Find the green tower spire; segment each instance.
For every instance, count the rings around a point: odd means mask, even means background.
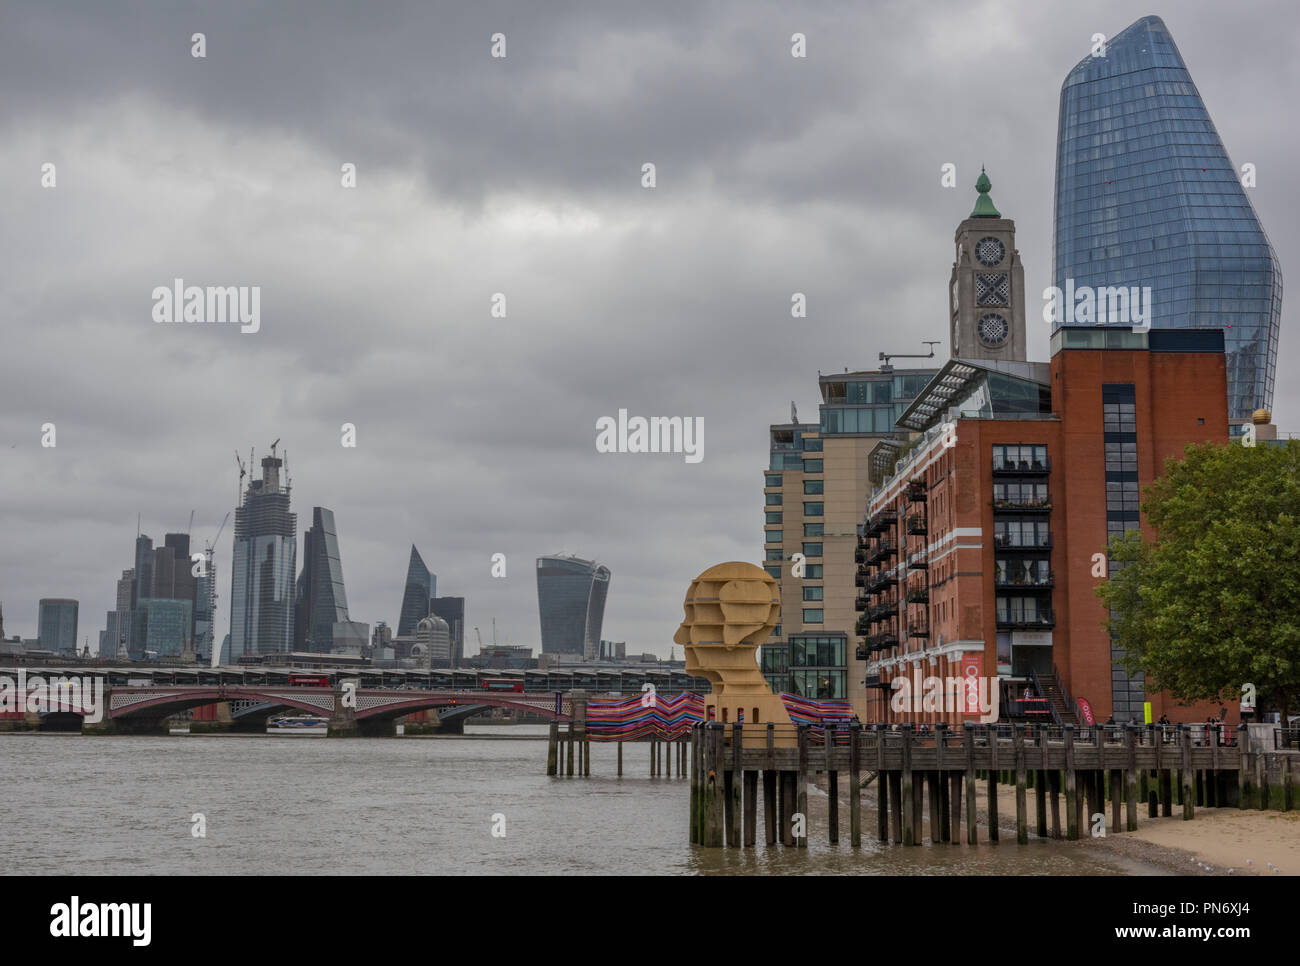
[[[970,217],[975,218],[1000,218],[1001,216],[988,194],[991,187],[991,183],[982,167],[980,176],[975,185],[979,196]]]

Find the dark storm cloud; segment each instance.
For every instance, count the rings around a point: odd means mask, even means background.
[[[688,580],[721,559],[758,559],[767,424],[786,420],[791,398],[815,420],[817,372],[875,366],[878,351],[919,351],[920,339],[943,339],[953,228],[970,209],[978,166],[987,164],[999,208],[1017,221],[1029,297],[1030,356],[1048,355],[1033,296],[1048,283],[1057,100],[1061,81],[1099,31],[1113,36],[1144,12],[1116,2],[1080,8],[1032,3],[338,4],[8,4],[0,34],[0,208],[5,306],[0,422],[0,590],[10,631],[33,637],[39,596],[77,596],[92,649],[119,572],[129,565],[137,511],[155,540],[196,514],[195,543],[211,538],[236,496],[235,449],[287,447],[301,529],[315,504],[335,509],[353,619],[395,621],[410,542],[439,575],[439,593],[467,595],[470,627],[497,620],[502,639],[537,644],[533,557],[562,548],[602,560],[615,572],[604,633],[665,655]],[[1289,275],[1295,259],[1294,135],[1284,122],[1300,86],[1289,67],[1298,18],[1284,5],[1194,3],[1163,12],[1235,163],[1256,162],[1261,184],[1252,196]],[[261,285],[263,330],[154,325],[149,292],[178,276],[193,284]],[[618,412],[705,417],[705,461],[596,453],[594,420]],[[228,620],[229,526],[221,544],[220,627]],[[1295,426],[1295,392],[1281,379],[1277,421]],[[58,163],[58,189],[38,188],[40,164]],[[508,554],[509,580],[488,577],[494,552]],[[358,164],[358,189],[339,188],[341,163]],[[809,319],[789,317],[793,291],[808,294]],[[939,188],[942,163],[957,164],[959,189]],[[788,56],[793,32],[808,35],[808,59]],[[341,423],[357,425],[358,449],[339,447]],[[42,423],[58,425],[57,449],[38,446]],[[495,31],[507,34],[508,58],[487,56]],[[493,292],[507,294],[508,318],[488,316]],[[657,164],[658,188],[640,188],[640,165]],[[207,59],[189,56],[193,32],[206,33]],[[1297,358],[1284,334],[1280,372]]]

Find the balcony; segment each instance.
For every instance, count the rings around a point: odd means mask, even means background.
[[[866,538],[877,536],[885,531],[897,521],[897,510],[885,510],[865,519],[862,536]]]
[[[923,549],[911,555],[908,559],[907,563],[910,570],[928,570],[928,561],[926,553]]]
[[[894,582],[895,579],[888,571],[880,570],[867,579],[867,588],[870,593],[874,593],[883,588],[887,587]]]
[[[898,601],[889,601],[889,602],[871,607],[868,613],[870,622],[875,622],[898,614]]]
[[[927,528],[927,521],[923,515],[916,514],[908,517],[906,525],[906,533],[916,535],[926,535],[928,531]]]
[[[867,578],[863,573],[858,573],[854,579],[855,586],[859,588],[866,588],[867,584]]]
[[[1050,459],[1045,457],[1041,459],[1027,460],[1010,460],[994,459],[992,469],[993,475],[1012,475],[1016,476],[1035,475],[1046,475],[1050,473]]]
[[[1001,629],[1027,629],[1034,630],[1051,629],[1055,627],[1055,618],[1053,609],[1041,610],[1034,614],[1015,611],[998,610],[996,617],[996,626]]]
[[[865,564],[867,553],[866,549],[862,547],[855,548],[854,557],[855,562],[859,564]]]
[[[867,555],[867,562],[874,564],[896,553],[897,549],[897,544],[891,540],[883,540],[870,550]]]
[[[930,634],[927,621],[923,621],[909,623],[908,634],[909,638],[928,638]]]
[[[1043,498],[1030,498],[996,499],[991,502],[995,513],[1002,512],[1050,512],[1053,508],[1050,495]]]
[[[899,641],[897,635],[891,631],[869,636],[866,640],[866,646],[868,650],[875,651],[886,650],[898,646]]]
[[[927,588],[920,588],[908,591],[906,595],[906,600],[908,604],[928,604],[929,600]]]
[[[995,588],[1002,589],[1047,590],[1054,587],[1054,572],[1049,572],[1045,575],[1036,575],[1031,577],[1021,574],[1014,575],[1008,574],[1002,574],[995,571]]]
[[[1028,551],[1050,549],[1053,545],[1051,532],[1031,537],[1023,535],[999,534],[994,534],[994,548],[1011,551]]]
[[[880,674],[868,675],[864,678],[864,683],[867,688],[875,688],[887,690],[891,688],[890,682],[886,680],[882,680]]]
[[[910,482],[906,489],[906,499],[910,502],[926,502],[927,498],[927,490],[924,482]]]

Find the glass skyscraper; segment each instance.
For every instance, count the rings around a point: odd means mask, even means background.
[[[436,590],[436,575],[432,574],[423,561],[416,547],[412,545],[409,559],[403,598],[399,615],[397,636],[406,637],[414,634],[419,621],[431,613],[432,603]]]
[[[1243,186],[1173,40],[1161,18],[1151,16],[1139,20],[1109,41],[1103,56],[1086,56],[1066,77],[1060,95],[1055,204],[1054,283],[1063,293],[1072,279],[1073,287],[1151,289],[1150,325],[1155,328],[1216,327],[1224,330],[1228,369],[1229,417],[1233,422],[1247,422],[1255,409],[1272,407],[1283,285],[1279,264]]]
[[[40,647],[61,654],[75,654],[77,646],[78,614],[79,603],[76,599],[40,599],[38,607],[38,636]]]
[[[327,653],[333,649],[334,623],[349,621],[348,610],[334,515],[330,509],[315,507],[313,511],[313,525],[307,529],[304,538],[304,566],[298,581],[295,621],[295,650]]]
[[[594,562],[567,555],[555,555],[537,558],[537,580],[542,650],[544,654],[567,653],[594,659],[598,656],[604,610],[611,574],[608,568]]]
[[[230,660],[238,663],[240,657],[290,652],[293,641],[296,558],[296,515],[290,511],[289,484],[281,484],[280,475],[283,459],[272,456],[261,460],[263,479],[250,481],[242,503],[235,511],[234,557],[232,566]]]

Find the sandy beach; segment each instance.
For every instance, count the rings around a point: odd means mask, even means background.
[[[1069,845],[1082,849],[1094,849],[1175,875],[1300,875],[1300,810],[1288,812],[1198,807],[1193,820],[1184,822],[1179,806],[1175,806],[1171,818],[1149,818],[1145,806],[1138,808],[1138,828],[1135,832],[1115,831],[1111,825],[1111,803],[1107,804],[1107,834],[1103,837],[1086,836]],[[999,841],[1015,845],[1015,787],[999,785]],[[987,785],[982,781],[976,782],[980,841],[987,839]],[[1035,839],[1034,793],[1030,788],[1027,797],[1030,837]],[[864,789],[864,805],[876,806],[875,788]],[[929,838],[928,801],[923,816],[923,838]],[[841,814],[847,814],[848,795],[841,785]],[[1062,831],[1064,835],[1064,801],[1062,797]]]

